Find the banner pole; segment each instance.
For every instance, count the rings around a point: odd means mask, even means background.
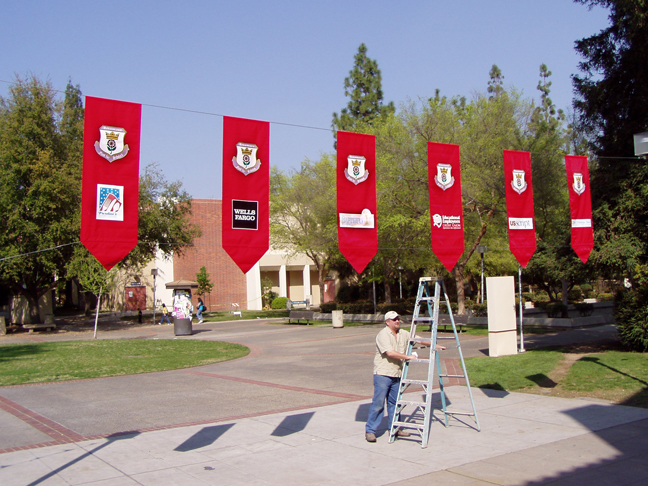
[[[523,320],[523,314],[522,291],[522,285],[521,281],[522,277],[522,266],[519,264],[518,284],[519,292],[519,316],[520,338],[520,344],[519,353],[525,353],[524,343]]]

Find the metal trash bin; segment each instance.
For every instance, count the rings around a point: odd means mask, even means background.
[[[193,332],[192,327],[192,320],[185,318],[174,318],[174,336],[192,335]]]

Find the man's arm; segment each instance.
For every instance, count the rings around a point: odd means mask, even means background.
[[[393,350],[387,350],[386,352],[385,350],[385,355],[393,359],[408,360],[417,359],[417,357],[413,355],[409,355]]]

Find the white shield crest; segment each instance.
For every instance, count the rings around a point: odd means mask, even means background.
[[[525,170],[513,170],[513,179],[511,183],[514,190],[519,194],[523,193],[527,188],[527,184],[525,180]]]
[[[573,176],[574,180],[573,181],[572,187],[574,190],[576,194],[580,195],[584,192],[586,188],[583,180],[583,176],[582,173],[574,173]]]
[[[345,170],[345,175],[347,179],[356,185],[368,179],[369,173],[365,168],[365,164],[366,158],[362,156],[348,155],[348,166]]]
[[[258,148],[255,144],[241,143],[237,143],[237,155],[232,160],[234,167],[245,175],[248,175],[260,169],[261,161],[256,156]]]
[[[437,164],[437,174],[434,179],[436,184],[445,191],[447,189],[453,186],[455,180],[451,173],[452,169],[452,166],[448,164]]]
[[[95,142],[95,146],[96,152],[110,162],[121,159],[127,155],[130,147],[124,143],[126,133],[125,129],[119,127],[105,126],[100,126],[100,140]]]

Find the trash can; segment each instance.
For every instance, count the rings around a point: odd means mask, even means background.
[[[187,335],[191,335],[193,331],[192,330],[192,320],[187,318],[178,318],[174,317],[174,335],[178,336]]]
[[[333,328],[343,328],[343,311],[341,310],[333,310],[332,313],[332,320]]]

